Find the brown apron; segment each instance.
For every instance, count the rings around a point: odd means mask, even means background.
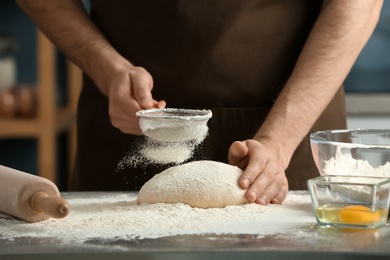
[[[212,109],[213,116],[209,123],[209,134],[201,146],[196,149],[193,160],[206,159],[227,162],[227,153],[232,141],[249,139],[255,134],[289,76],[311,28],[318,15],[322,1],[308,0],[250,0],[246,1],[228,0],[118,0],[114,1],[98,0],[91,0],[91,17],[98,27],[118,52],[135,64],[145,68],[152,74],[154,81],[153,95],[156,100],[165,99],[168,107]],[[78,119],[78,147],[75,171],[71,184],[71,190],[137,190],[151,177],[165,169],[168,165],[151,165],[118,169],[118,162],[130,151],[134,150],[143,137],[123,134],[111,125],[108,114],[108,99],[101,94],[88,77],[84,75],[84,83],[79,102]],[[308,139],[306,137],[295,153],[287,172],[290,189],[306,189],[306,179],[319,175],[312,160]],[[346,128],[343,91],[341,87],[334,99],[318,121],[312,130]]]

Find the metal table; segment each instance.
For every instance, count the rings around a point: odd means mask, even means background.
[[[0,259],[63,259],[239,259],[257,258],[278,259],[354,259],[379,258],[390,259],[390,223],[378,229],[372,230],[353,230],[322,228],[317,225],[313,214],[313,223],[304,223],[300,226],[286,230],[282,233],[278,232],[261,237],[255,235],[241,234],[229,234],[223,235],[207,234],[181,235],[151,239],[142,239],[128,240],[124,239],[108,240],[96,238],[83,242],[64,245],[58,241],[62,238],[44,237],[39,238],[29,237],[22,237],[9,240],[0,234]],[[64,198],[81,198],[93,196],[97,199],[101,196],[109,196],[116,193],[63,193]],[[291,205],[297,209],[306,213],[312,211],[311,205],[306,203]],[[309,196],[306,191],[297,191],[305,194]],[[10,226],[14,222],[10,221]]]

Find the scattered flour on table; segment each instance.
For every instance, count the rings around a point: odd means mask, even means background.
[[[81,199],[77,198],[67,198],[72,210],[65,219],[50,219],[42,222],[30,223],[19,220],[12,220],[0,219],[0,238],[13,239],[20,237],[34,237],[38,238],[53,237],[61,239],[64,243],[77,241],[82,242],[97,238],[107,240],[155,238],[178,235],[199,234],[254,234],[260,236],[277,233],[283,233],[297,226],[315,224],[315,218],[311,211],[297,207],[292,207],[292,205],[310,204],[310,198],[307,193],[289,194],[283,205],[274,205],[262,206],[255,204],[248,204],[237,206],[228,206],[224,208],[213,208],[209,209],[193,208],[183,203],[167,204],[162,203],[154,204],[146,204],[136,205],[136,194],[115,194],[111,196]]]

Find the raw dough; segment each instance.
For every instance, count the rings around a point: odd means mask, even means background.
[[[249,203],[245,196],[246,191],[239,186],[239,178],[243,171],[238,167],[219,162],[203,160],[204,161],[195,161],[172,167],[156,175],[150,180],[143,185],[138,195],[138,203],[183,203],[188,204],[193,207],[206,208],[221,208],[230,205],[239,205]]]

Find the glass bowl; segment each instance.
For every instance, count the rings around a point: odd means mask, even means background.
[[[207,122],[212,116],[212,112],[209,110],[205,110],[173,108],[162,108],[160,109],[148,109],[139,111],[135,114],[139,119],[140,127],[145,136],[159,142],[185,142],[189,141],[200,142],[204,139],[208,132]]]
[[[342,175],[337,176],[331,175],[323,176],[307,180],[307,183],[312,202],[313,208],[318,224],[323,227],[356,228],[364,228],[368,229],[377,228],[386,224],[389,209],[390,187],[390,179],[381,177],[348,176]]]
[[[330,130],[314,132],[310,136],[312,155],[321,176],[330,175],[344,175],[367,176],[390,177],[390,129],[356,129],[354,130]]]

